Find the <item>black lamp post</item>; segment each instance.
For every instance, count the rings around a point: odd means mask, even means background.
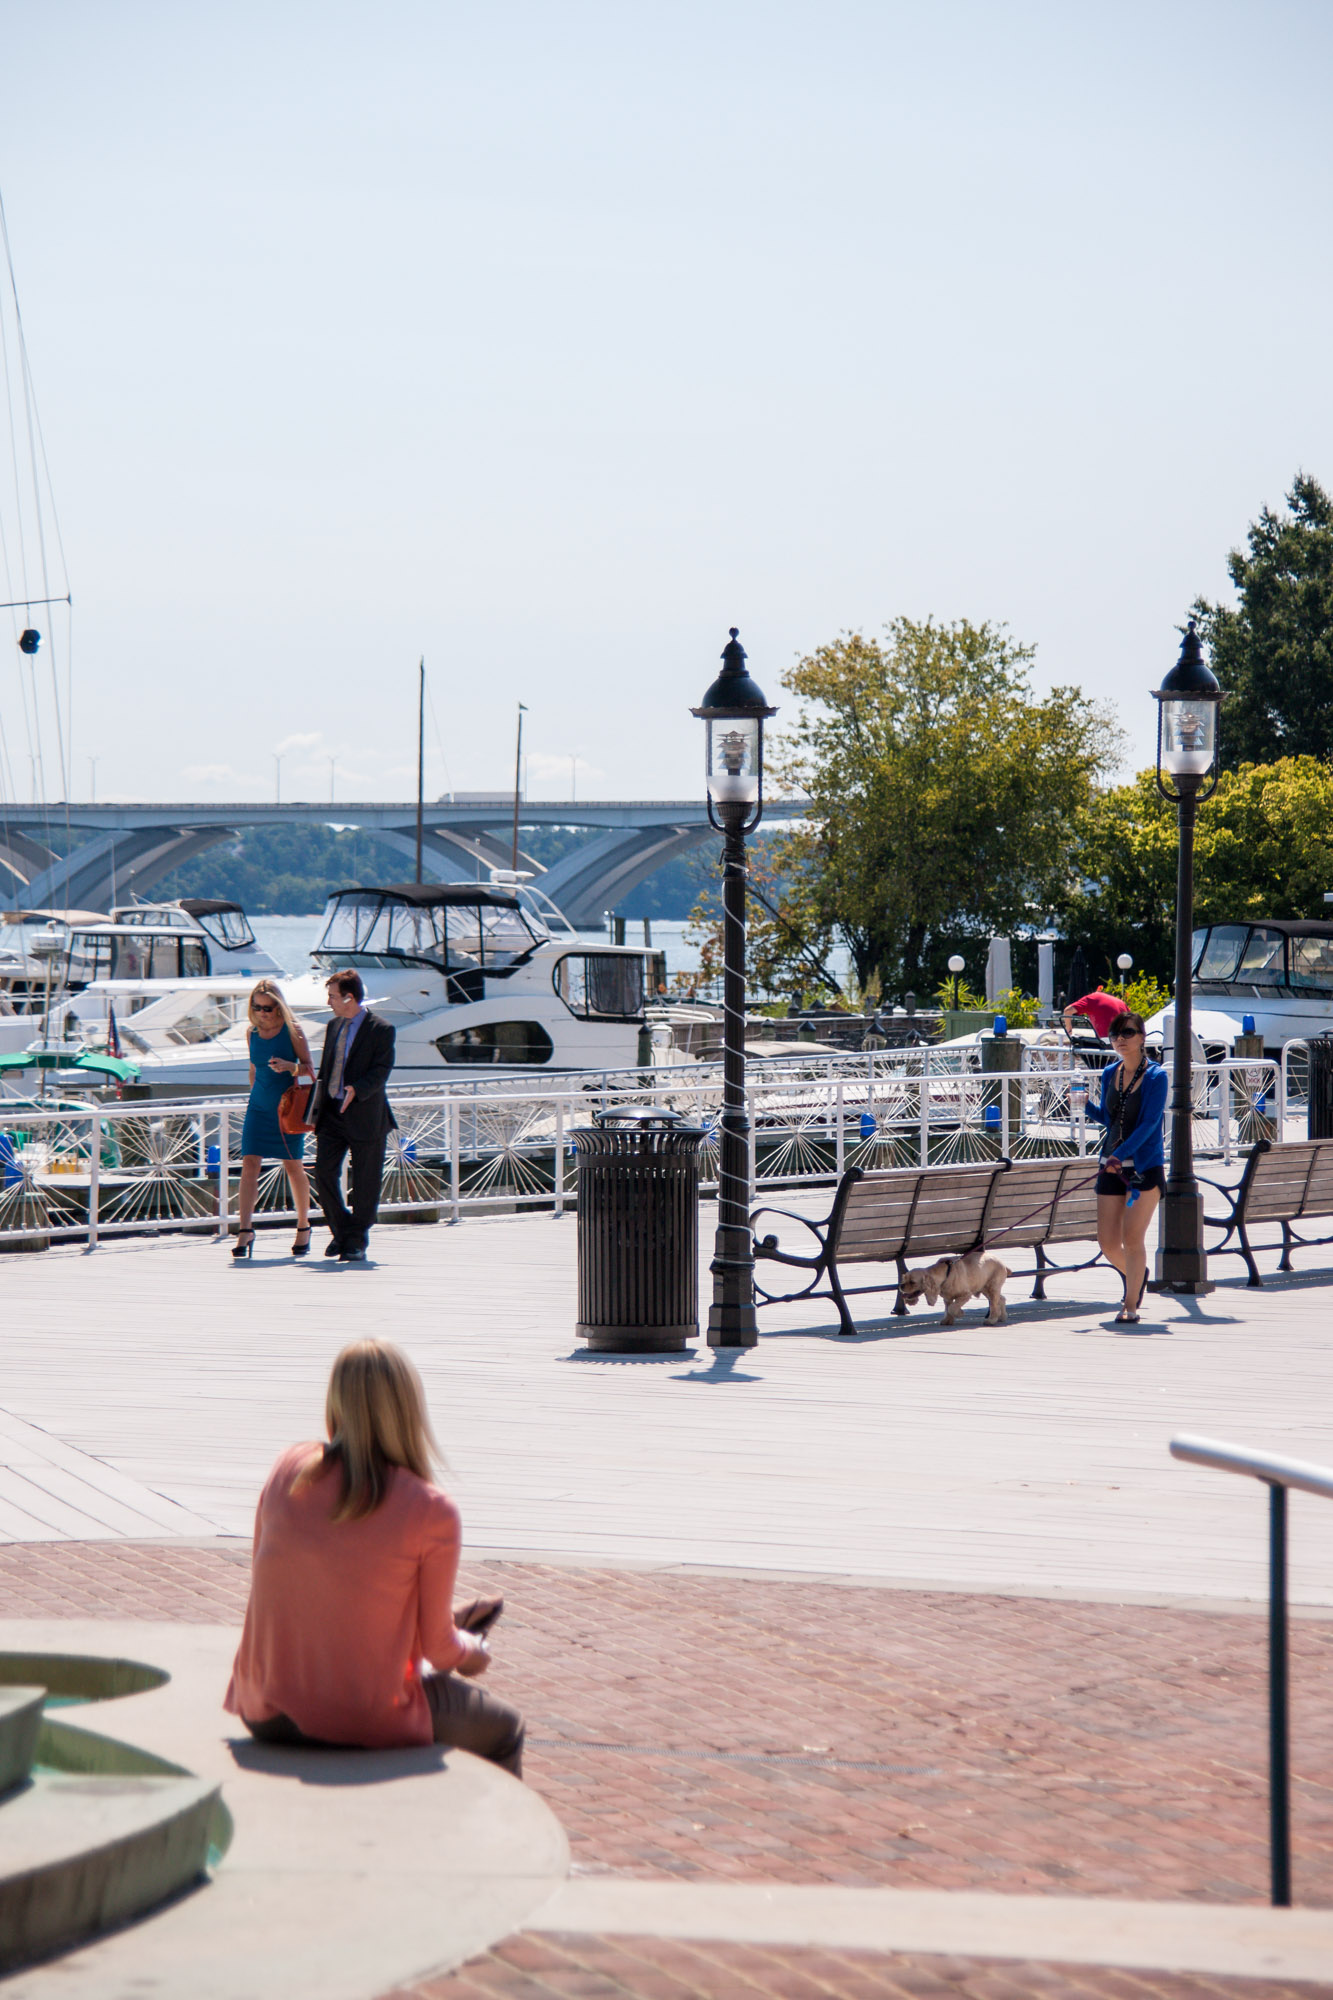
[[[1177,804],[1179,834],[1177,889],[1174,1033],[1170,1159],[1159,1229],[1159,1245],[1151,1290],[1199,1295],[1211,1292],[1203,1235],[1203,1201],[1194,1172],[1192,1142],[1193,855],[1196,806],[1215,790],[1218,780],[1218,713],[1223,691],[1203,660],[1202,647],[1191,617],[1178,659],[1154,697],[1159,703],[1156,783],[1161,796]]]
[[[705,722],[707,735],[706,772],[710,823],[723,834],[724,969],[724,1100],[720,1124],[718,1218],[712,1270],[714,1285],[706,1337],[711,1347],[751,1347],[757,1343],[753,1241],[749,1220],[749,1127],[745,1090],[745,1043],[746,835],[756,829],[762,816],[763,722],[776,712],[748,674],[737,628],[731,628],[721,672],[693,713]]]

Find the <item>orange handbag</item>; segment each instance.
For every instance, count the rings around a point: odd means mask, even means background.
[[[289,1135],[303,1134],[314,1129],[307,1121],[307,1113],[314,1085],[312,1080],[306,1083],[295,1082],[283,1093],[278,1105],[278,1122],[280,1131]]]

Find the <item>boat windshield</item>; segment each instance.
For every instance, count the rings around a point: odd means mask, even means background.
[[[201,911],[193,913],[194,919],[207,936],[224,949],[229,950],[248,949],[256,944],[255,935],[243,911],[237,908],[227,908],[215,911]]]
[[[330,898],[324,930],[313,955],[322,968],[332,970],[343,964],[392,962],[410,959],[427,962],[441,968],[499,967],[515,964],[543,940],[514,901],[502,900],[459,903],[416,903],[376,891],[348,891]]]
[[[1293,936],[1289,940],[1290,953],[1289,982],[1293,987],[1313,991],[1333,998],[1333,938],[1316,936],[1308,937]]]
[[[1236,971],[1249,930],[1247,925],[1222,925],[1212,927],[1197,965],[1195,976],[1202,981],[1232,981],[1236,976]]]
[[[1266,985],[1281,985],[1285,980],[1285,937],[1280,931],[1257,927],[1251,932],[1242,957],[1239,970],[1235,977],[1241,984]]]

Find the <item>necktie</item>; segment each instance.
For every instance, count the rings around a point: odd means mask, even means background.
[[[339,1025],[330,1083],[330,1096],[341,1105],[343,1091],[343,1080],[347,1040],[350,1023],[346,1020],[342,1020]]]

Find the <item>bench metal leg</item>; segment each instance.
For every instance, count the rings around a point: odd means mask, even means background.
[[[907,1316],[910,1311],[903,1298],[902,1285],[907,1272],[907,1267],[904,1259],[900,1254],[896,1259],[896,1264],[898,1279],[898,1289],[893,1310],[894,1316]]]
[[[1238,1239],[1241,1253],[1246,1264],[1248,1273],[1247,1286],[1251,1288],[1262,1288],[1262,1280],[1258,1271],[1243,1221],[1238,1226]],[[1285,1234],[1287,1226],[1284,1222],[1283,1229]]]
[[[831,1293],[838,1310],[840,1322],[839,1333],[841,1337],[857,1337],[858,1330],[849,1310],[839,1279],[836,1263],[830,1262],[828,1269]]]
[[[1279,1272],[1287,1273],[1293,1270],[1291,1262],[1291,1252],[1294,1245],[1294,1239],[1289,1222],[1285,1220],[1281,1223],[1283,1243],[1282,1253],[1278,1267]]]
[[[1034,1284],[1031,1297],[1036,1300],[1045,1300],[1045,1271],[1048,1266],[1043,1247],[1039,1242],[1035,1247],[1036,1264]]]

